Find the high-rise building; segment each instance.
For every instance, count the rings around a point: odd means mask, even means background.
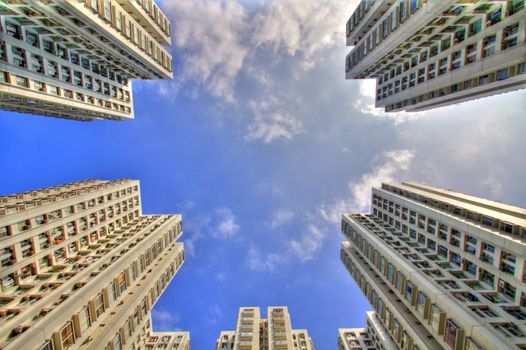
[[[177,350],[190,350],[190,336],[189,332],[149,332],[143,340],[145,345],[144,350],[158,350],[164,349]]]
[[[526,349],[526,209],[500,203],[429,186],[412,183],[384,184],[379,188],[372,188],[372,214],[354,214],[342,215],[342,231],[348,240],[342,243],[341,260],[376,311],[376,317],[400,349],[452,349],[457,350]]]
[[[376,79],[376,107],[381,107],[388,111],[417,111],[434,108],[519,89],[526,87],[526,14],[524,0],[493,1],[429,0],[363,0],[347,22],[347,44],[354,47],[346,59],[346,79]]]
[[[391,338],[383,325],[376,317],[375,312],[371,311],[366,313],[367,319],[365,328],[342,328],[338,330],[338,346],[339,350],[396,350],[398,348]]]
[[[86,121],[97,119],[125,120],[134,117],[131,79],[169,79],[173,77],[171,56],[169,49],[171,42],[169,21],[153,0],[51,0],[47,1],[21,0],[2,2],[0,6],[0,108],[6,110]]]
[[[216,343],[215,350],[314,350],[313,343],[306,329],[296,330],[292,329],[290,315],[286,306],[275,306],[273,307],[268,307],[268,319],[261,318],[259,307],[244,307],[240,308],[238,316],[237,326],[235,331],[222,331],[219,338]]]
[[[88,180],[39,190],[0,197],[0,349],[16,349],[63,350],[68,349],[144,349],[151,337],[159,336],[164,343],[175,343],[179,335],[188,338],[188,334],[152,334],[151,309],[184,262],[183,243],[176,242],[182,233],[181,215],[142,215],[139,181],[130,180],[103,181]],[[177,350],[187,350],[184,345]]]

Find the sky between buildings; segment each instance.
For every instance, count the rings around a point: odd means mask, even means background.
[[[369,305],[339,260],[340,218],[342,212],[369,211],[370,189],[384,181],[418,181],[526,207],[526,94],[525,90],[417,114],[386,114],[374,108],[374,81],[344,81],[345,23],[357,1],[277,0],[258,1],[166,0],[161,5],[171,19],[173,28],[175,80],[169,81],[134,82],[136,120],[119,122],[101,121],[86,123],[0,111],[0,191],[2,195],[85,179],[133,178],[141,181],[144,214],[182,213],[187,261],[154,309],[155,330],[190,330],[193,350],[212,349],[221,330],[234,330],[239,306],[289,305],[294,328],[308,328],[318,350],[337,348],[337,328],[363,326]]]

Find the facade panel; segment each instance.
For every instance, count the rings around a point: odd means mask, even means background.
[[[0,108],[12,111],[87,121],[98,119],[124,120],[134,118],[131,79],[171,79],[173,75],[172,59],[168,48],[171,43],[169,22],[154,1],[130,0],[55,0],[49,1],[24,0],[1,3],[0,11]]]
[[[283,306],[268,308],[268,318],[264,320],[261,316],[259,307],[241,307],[239,313],[236,331],[222,331],[219,338],[216,343],[215,350],[314,350],[313,343],[309,335],[307,330],[298,330],[292,329],[290,317],[287,307]]]
[[[157,335],[151,329],[151,309],[184,262],[184,249],[182,243],[177,242],[182,233],[181,215],[142,215],[139,182],[132,180],[101,181],[89,180],[4,197],[0,197],[0,283],[0,347],[4,349],[141,349],[150,336],[166,340],[169,334]],[[186,335],[178,344],[190,338]],[[172,334],[174,340],[179,334]],[[180,349],[187,350],[184,344]],[[170,339],[167,343],[176,343]]]
[[[392,340],[401,348],[413,349],[438,348],[461,350],[466,349],[524,349],[526,345],[526,273],[525,269],[526,247],[526,209],[511,206],[425,185],[405,183],[401,184],[382,184],[382,188],[374,188],[373,193],[371,214],[351,214],[342,216],[342,230],[347,240],[342,244],[341,259],[376,311],[377,318],[387,330]]]
[[[346,59],[346,79],[376,79],[376,107],[381,107],[388,111],[417,111],[439,107],[505,92],[521,89],[526,86],[526,16],[524,0],[497,1],[421,0],[399,0],[395,1],[363,0],[347,22],[347,44],[354,47]]]

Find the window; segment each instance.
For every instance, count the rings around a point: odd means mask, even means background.
[[[443,334],[442,325],[442,319],[443,313],[441,309],[436,305],[433,304],[431,307],[430,322],[430,324],[435,331],[439,334]]]
[[[26,30],[26,42],[32,46],[37,47],[37,48],[40,46],[39,43],[38,35],[37,34]]]
[[[71,72],[70,68],[65,66],[61,66],[61,80],[65,82],[70,82],[71,80]]]
[[[518,42],[518,38],[519,24],[517,23],[506,27],[503,32],[502,45],[502,50],[503,50],[516,46]]]
[[[412,301],[414,290],[414,286],[412,282],[408,281],[407,281],[406,285],[406,289],[405,298],[407,300],[411,303],[412,303]]]
[[[388,18],[387,18],[383,20],[382,25],[382,32],[383,36],[381,36],[385,39],[389,34]]]
[[[524,9],[524,0],[512,0],[508,2],[508,15],[510,16]]]
[[[116,28],[118,31],[122,31],[122,15],[120,11],[116,11],[116,25],[115,23]]]
[[[73,329],[73,325],[71,321],[68,321],[65,325],[61,330],[60,333],[62,345],[62,349],[67,349],[71,347],[74,343],[75,339]]]
[[[117,299],[116,292],[116,288],[114,282],[110,282],[108,288],[110,295],[112,301],[115,301]]]
[[[15,75],[15,82],[14,80],[15,85],[23,87],[28,87],[28,83],[27,78],[21,76]]]
[[[127,18],[125,18],[125,33],[126,37],[130,38],[131,36],[131,21]]]
[[[457,348],[456,347],[457,336],[459,329],[455,322],[450,319],[448,319],[446,323],[446,330],[444,339],[447,344],[453,349]]]
[[[105,17],[106,21],[111,22],[111,16],[112,14],[111,9],[112,11],[111,5],[111,1],[109,0],[103,0],[104,2],[104,19]]]
[[[469,29],[469,34],[470,36],[478,34],[481,31],[482,27],[482,19],[480,18],[470,24]]]
[[[496,35],[490,35],[492,36],[485,37],[483,41],[483,45],[482,56],[483,58],[488,57],[494,54],[495,53]]]
[[[12,45],[11,50],[12,56],[12,60],[13,64],[19,67],[26,67],[26,61],[25,50],[21,48]]]
[[[57,45],[57,56],[63,59],[68,60],[68,58],[67,49],[64,47],[60,45]]]
[[[129,320],[128,319],[125,323],[124,328],[124,333],[126,338],[128,338],[132,336],[132,334],[131,325]]]
[[[519,320],[526,320],[526,311],[523,309],[519,307],[505,307],[507,308],[503,308],[507,313],[511,315],[515,318]]]
[[[6,29],[7,35],[18,39],[21,39],[21,29],[20,25],[16,24],[12,22],[6,21]]]
[[[455,51],[457,52],[453,52],[451,58],[451,70],[455,70],[461,67],[461,51]]]
[[[398,271],[396,273],[396,284],[395,282],[396,289],[402,292],[402,286],[403,278],[402,274]]]
[[[490,26],[497,23],[501,20],[502,16],[502,9],[499,5],[499,8],[495,11],[491,13],[487,16],[487,21],[488,19],[489,23]]]
[[[394,268],[392,264],[390,263],[388,263],[387,266],[387,277],[390,282],[393,283],[393,276]]]
[[[427,298],[426,295],[422,292],[418,292],[417,297],[417,306],[416,304],[417,311],[418,311],[423,315],[424,315],[425,309],[425,303]]]
[[[82,73],[77,71],[74,71],[73,76],[73,83],[78,86],[82,86]]]
[[[492,324],[494,328],[495,328],[507,337],[523,337],[524,335],[516,325],[512,323],[502,323],[500,324]]]
[[[399,6],[400,12],[400,20],[402,23],[405,19],[407,15],[406,0],[401,0],[400,3],[400,8]]]
[[[105,310],[104,299],[103,295],[104,294],[100,293],[95,297],[94,301],[95,307],[95,313],[96,317],[98,317],[103,314]]]
[[[126,284],[126,277],[124,273],[121,273],[118,278],[119,287],[121,295],[124,291],[125,291],[127,287]]]
[[[509,77],[509,72],[508,68],[507,68],[497,71],[496,76],[496,80],[499,81],[506,79]]]
[[[79,318],[80,324],[81,334],[85,332],[91,325],[91,320],[88,307],[83,307],[80,312],[79,314]]]
[[[499,316],[488,307],[486,306],[475,306],[470,309],[480,317],[482,318],[491,317],[495,317]]]
[[[116,350],[122,350],[122,345],[120,336],[120,332],[118,332],[115,336],[113,340],[113,349]]]
[[[420,0],[411,0],[411,12],[412,14],[416,12],[420,7]]]
[[[53,345],[51,340],[47,340],[42,347],[39,348],[39,350],[53,350]]]
[[[502,221],[500,225],[500,230],[501,230],[507,233],[513,233],[513,225],[510,223]]]
[[[504,272],[509,274],[514,275],[515,271],[516,258],[514,255],[507,252],[503,250],[501,254],[501,263],[500,270]]]

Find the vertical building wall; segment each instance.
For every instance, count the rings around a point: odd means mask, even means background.
[[[52,349],[59,350],[69,348],[98,349],[108,347],[113,350],[124,348],[137,348],[145,343],[141,337],[151,331],[150,312],[154,304],[184,262],[183,244],[176,242],[182,233],[181,215],[142,215],[139,182],[131,180],[104,181],[90,180],[0,198],[0,237],[2,244],[0,252],[1,301],[0,308],[0,346],[4,349]]]
[[[383,184],[381,188],[373,189],[372,214],[350,214],[343,217],[342,230],[348,240],[342,244],[341,259],[375,309],[378,320],[382,323],[398,346],[464,349],[511,349],[524,347],[526,330],[524,326],[526,299],[524,261],[526,254],[526,210],[507,205],[432,187],[408,183],[404,184]]]
[[[260,313],[259,307],[242,307],[239,312],[236,331],[222,331],[216,343],[215,350],[268,350],[272,349],[295,350],[314,350],[313,342],[308,334],[307,330],[296,330],[292,329],[288,308],[284,306],[268,307],[268,319],[262,319]]]
[[[109,119],[120,120],[134,118],[131,79],[171,79],[173,75],[171,55],[168,48],[171,43],[169,22],[167,18],[153,1],[115,0],[103,0],[67,1],[55,0],[44,3],[34,0],[25,0],[0,4],[0,109],[86,121],[97,119]]]
[[[416,111],[444,106],[526,87],[526,21],[524,0],[497,1],[415,0],[378,1],[363,0],[347,22],[347,44],[354,47],[346,59],[346,78],[351,79],[376,79],[376,107],[383,107],[387,111]]]

